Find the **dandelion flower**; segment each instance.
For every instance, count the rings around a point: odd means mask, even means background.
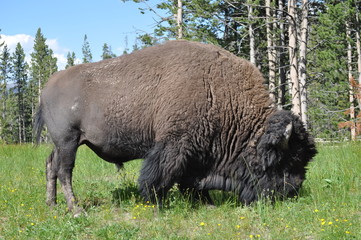
[[[346,234],[350,234],[350,232],[349,231],[345,231]]]
[[[319,212],[319,210],[317,209],[315,209],[314,212]]]
[[[203,221],[202,223],[201,221],[200,226],[205,226],[206,225]]]

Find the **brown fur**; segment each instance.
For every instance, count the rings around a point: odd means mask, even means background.
[[[268,93],[263,84],[264,80],[260,72],[249,62],[239,58],[216,46],[186,41],[171,41],[161,45],[151,47],[117,58],[89,64],[79,65],[55,74],[49,81],[42,94],[42,100],[36,120],[39,130],[43,119],[56,146],[48,161],[55,164],[48,164],[48,175],[59,178],[68,195],[67,199],[69,208],[73,207],[74,198],[71,188],[71,174],[74,163],[76,150],[79,145],[86,144],[105,160],[119,164],[137,158],[146,158],[139,181],[142,196],[153,201],[157,195],[162,197],[175,182],[180,183],[182,189],[189,187],[201,191],[214,188],[228,190],[237,190],[240,186],[255,185],[247,180],[240,184],[241,179],[236,177],[240,170],[247,171],[245,161],[252,165],[262,166],[264,160],[259,155],[258,144],[267,127],[266,120],[277,111],[272,108]],[[227,179],[232,179],[233,185],[238,187],[223,187],[218,185]],[[303,150],[310,153],[306,163],[313,157],[312,150],[307,148]],[[244,200],[254,200],[260,191],[252,191],[252,198]],[[53,192],[50,185],[47,192]],[[47,197],[53,202],[55,197]],[[283,128],[279,130],[282,136]]]

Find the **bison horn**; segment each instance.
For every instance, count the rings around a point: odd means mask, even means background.
[[[292,132],[293,126],[291,121],[286,127],[281,140],[279,143],[279,147],[282,149],[288,149],[288,143],[290,138],[292,134]]]

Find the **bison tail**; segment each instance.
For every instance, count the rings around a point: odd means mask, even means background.
[[[34,116],[34,121],[33,132],[35,139],[35,143],[38,145],[40,143],[42,130],[43,130],[44,124],[42,105],[40,104],[37,110],[37,111]]]

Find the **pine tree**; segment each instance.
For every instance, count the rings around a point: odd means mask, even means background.
[[[40,27],[36,34],[34,43],[33,52],[31,53],[30,80],[29,90],[28,94],[29,94],[31,110],[31,114],[34,115],[36,107],[39,104],[41,91],[44,85],[52,74],[57,71],[57,58],[53,57],[53,52],[46,43],[46,39],[42,33]]]
[[[2,51],[0,55],[0,106],[1,110],[0,123],[0,139],[1,141],[5,141],[6,137],[6,128],[8,121],[8,94],[9,96],[8,90],[8,86],[9,86],[8,82],[10,81],[11,63],[11,58],[9,50],[7,46],[8,45],[3,45],[3,47]]]
[[[108,59],[116,57],[116,55],[112,52],[111,47],[112,46],[107,45],[109,44],[104,43],[103,48],[103,52],[101,56],[103,60],[106,59]]]
[[[307,67],[309,74],[309,78],[313,80],[309,87],[308,96],[309,100],[308,115],[310,120],[311,130],[314,135],[322,138],[345,137],[347,133],[344,130],[344,135],[339,130],[337,126],[339,122],[345,122],[344,109],[349,109],[349,98],[348,89],[349,81],[348,77],[347,56],[346,26],[345,25],[347,12],[342,3],[335,4],[333,1],[325,7],[317,17],[317,23],[311,28],[309,44],[312,50],[307,57]]]
[[[26,103],[25,98],[26,94],[27,82],[28,75],[27,74],[27,69],[28,67],[25,61],[25,54],[23,49],[20,43],[18,43],[12,57],[12,61],[13,67],[12,75],[14,86],[12,89],[12,93],[15,98],[16,109],[14,109],[14,116],[15,118],[13,122],[14,126],[13,127],[14,133],[13,131],[15,142],[21,143],[26,142],[27,134],[26,129],[27,131],[27,127]]]
[[[90,49],[90,45],[88,41],[87,35],[85,33],[84,40],[82,48],[83,58],[83,63],[88,63],[92,62],[92,54]]]
[[[65,69],[69,68],[70,67],[75,65],[75,61],[76,57],[74,52],[70,53],[71,52],[68,52],[67,57],[67,66],[66,64]]]
[[[5,42],[2,42],[1,39],[1,34],[0,36],[0,48],[2,48],[4,46]],[[0,31],[1,33],[1,28]]]
[[[32,81],[34,81],[38,91],[36,96],[40,96],[41,90],[48,79],[50,75],[57,71],[57,64],[56,66],[57,59],[52,56],[53,52],[46,43],[46,39],[42,33],[40,27],[36,33],[34,45],[34,50],[31,54],[31,73]]]

